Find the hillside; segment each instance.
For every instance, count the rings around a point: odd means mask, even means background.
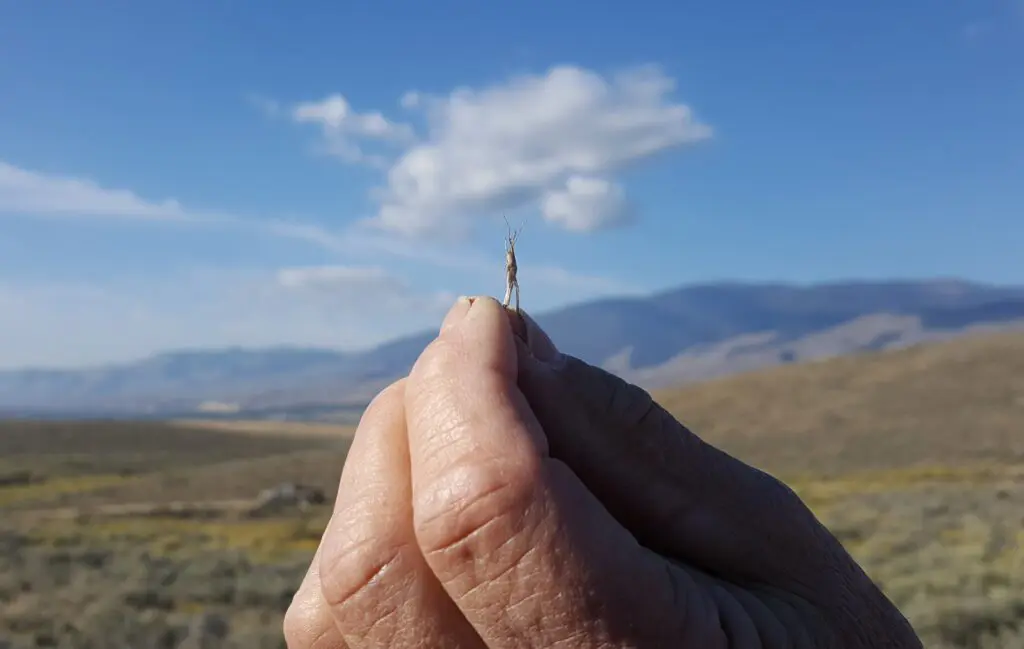
[[[806,285],[724,283],[689,286],[646,296],[599,300],[534,315],[563,350],[652,388],[702,380],[770,366],[870,350],[894,348],[976,331],[1024,328],[1024,289],[948,280],[853,282]],[[224,416],[318,418],[339,413],[349,420],[380,387],[404,374],[435,333],[429,330],[361,352],[345,353],[332,350],[279,348],[176,351],[128,364],[86,369],[0,371],[0,414],[25,415],[169,417],[207,412]]]
[[[655,399],[702,436],[746,459],[776,471],[831,472],[921,464],[982,462],[1005,463],[1024,462],[1024,333],[1010,333],[967,337],[894,351],[869,353],[753,372],[692,386],[654,392]]]

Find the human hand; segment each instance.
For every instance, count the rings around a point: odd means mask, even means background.
[[[446,318],[439,337],[423,352],[409,376],[381,392],[364,414],[343,471],[333,517],[284,622],[289,649],[447,648],[468,649],[649,647],[759,649],[779,647],[906,648],[922,646],[903,617],[792,492],[781,483],[704,443],[655,404],[645,392],[581,361],[560,354],[532,320],[512,317],[492,298],[458,302]]]

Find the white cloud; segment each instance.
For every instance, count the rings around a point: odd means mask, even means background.
[[[585,232],[607,228],[627,222],[631,215],[621,186],[606,179],[574,175],[567,180],[564,188],[550,191],[544,196],[541,205],[541,212],[546,219],[561,226],[570,231]]]
[[[392,232],[361,226],[334,229],[310,222],[254,219],[226,212],[185,207],[175,201],[154,202],[125,189],[110,189],[88,179],[31,171],[0,161],[0,214],[124,219],[150,224],[179,223],[223,236],[270,236],[306,242],[347,265],[294,266],[271,271],[210,271],[186,277],[161,277],[154,268],[137,274],[132,268],[119,277],[94,286],[71,283],[45,284],[0,280],[0,366],[65,365],[126,360],[169,349],[235,345],[262,346],[283,344],[360,348],[435,326],[456,295],[448,287],[467,294],[501,294],[503,255],[499,240],[487,254],[473,247],[398,237]],[[530,258],[530,250],[524,250],[520,260],[524,307],[535,313],[563,304],[608,294],[634,292],[636,288],[604,277],[586,275]],[[567,183],[565,192],[574,197],[574,209],[581,210],[587,182]],[[589,219],[604,208],[591,207]]]
[[[372,222],[389,231],[406,235],[462,232],[476,216],[533,205],[553,197],[554,205],[543,213],[556,224],[583,230],[614,224],[616,210],[597,206],[599,197],[593,193],[594,178],[606,178],[623,167],[649,156],[711,137],[711,129],[697,120],[689,107],[668,98],[675,82],[653,66],[630,69],[608,77],[573,66],[558,66],[541,75],[515,77],[505,83],[480,89],[458,88],[445,98],[418,94],[403,97],[403,105],[424,109],[428,124],[426,138],[407,149],[388,171],[386,186],[376,192],[382,203]],[[604,199],[622,204],[621,190],[608,183]]]
[[[387,165],[387,157],[378,153],[368,153],[364,150],[366,141],[375,141],[401,145],[408,145],[415,141],[415,134],[409,125],[390,121],[379,112],[360,113],[354,110],[345,97],[339,94],[333,94],[320,101],[301,103],[292,108],[292,118],[299,123],[312,123],[321,127],[329,153],[351,163],[364,163],[379,167]]]
[[[128,190],[105,188],[88,179],[42,173],[28,170],[0,161],[0,213],[60,216],[83,216],[161,220],[184,220],[192,218],[176,200],[167,200],[156,202],[142,198]]]

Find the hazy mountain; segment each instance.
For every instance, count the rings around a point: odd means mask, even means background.
[[[602,299],[535,316],[561,349],[651,387],[695,380],[776,364],[909,344],[958,335],[974,330],[1024,327],[1024,287],[992,286],[953,280],[854,282],[808,285],[724,283],[687,286],[642,297]],[[296,348],[196,350],[165,353],[133,363],[80,370],[21,370],[0,372],[0,410],[17,413],[182,414],[204,409],[214,413],[241,410],[251,414],[324,410],[348,406],[357,409],[380,387],[405,372],[435,333],[427,332],[356,353]]]

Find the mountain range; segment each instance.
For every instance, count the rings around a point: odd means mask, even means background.
[[[685,286],[644,296],[601,299],[534,315],[560,349],[651,389],[707,379],[773,365],[909,345],[986,330],[1024,328],[1024,287],[983,284],[951,279],[934,280],[850,281],[806,285],[728,282]],[[136,362],[83,369],[27,369],[0,371],[0,413],[19,416],[221,416],[317,418],[357,413],[379,388],[405,373],[436,332],[428,331],[358,352],[300,348],[186,350],[163,353]]]

